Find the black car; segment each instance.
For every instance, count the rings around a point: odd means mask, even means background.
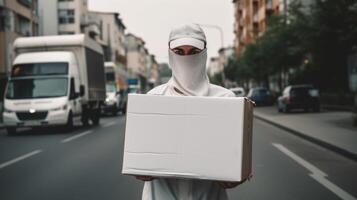
[[[254,87],[256,88],[251,88],[248,93],[247,97],[254,101],[257,106],[261,106],[268,105],[268,106],[273,104],[273,101],[272,96],[268,89],[261,87]]]
[[[277,101],[277,107],[279,112],[289,112],[294,109],[305,109],[303,110],[307,112],[311,109],[315,112],[319,112],[320,110],[320,101],[319,92],[317,89],[310,85],[290,85],[292,86],[287,86],[284,90],[282,96],[279,97]]]

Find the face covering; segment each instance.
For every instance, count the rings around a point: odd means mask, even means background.
[[[172,50],[169,50],[169,63],[172,70],[172,77],[169,83],[169,89],[172,91],[170,92],[178,95],[195,96],[207,96],[209,89],[209,80],[206,72],[207,50],[205,49],[200,53],[192,55],[183,55],[185,56],[175,54]]]

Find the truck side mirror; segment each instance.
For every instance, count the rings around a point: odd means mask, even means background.
[[[79,94],[81,97],[85,95],[85,86],[84,85],[80,85],[80,94]]]

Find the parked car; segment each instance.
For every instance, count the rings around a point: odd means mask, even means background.
[[[308,112],[310,108],[311,109],[315,112],[319,112],[320,110],[320,100],[319,91],[311,85],[290,85],[292,86],[288,86],[283,90],[283,94],[277,100],[277,107],[279,112],[289,112],[294,109],[303,109]]]
[[[237,88],[230,88],[230,90],[234,93],[236,97],[242,97],[246,96],[246,94],[244,88],[240,87],[235,87]]]
[[[249,90],[247,97],[254,101],[257,106],[263,106],[268,105],[268,106],[273,104],[273,101],[272,96],[269,90],[265,88],[261,87],[254,87]]]

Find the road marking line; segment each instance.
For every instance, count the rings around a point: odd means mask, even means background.
[[[292,152],[288,149],[282,145],[281,144],[277,144],[273,143],[274,146],[284,153],[290,157],[302,166],[304,167],[310,171],[314,174],[318,174],[324,177],[325,177],[329,176],[324,172],[319,169],[313,165],[306,161],[304,159]]]
[[[15,163],[30,157],[40,153],[43,151],[41,150],[37,150],[33,151],[27,154],[21,156],[14,159],[1,164],[0,165],[0,169],[2,169]]]
[[[93,132],[92,130],[87,130],[89,131],[86,131],[82,133],[80,133],[71,137],[67,138],[62,140],[61,143],[65,143],[69,142],[78,138],[89,134]]]
[[[320,176],[316,174],[310,174],[311,177],[321,184],[334,193],[339,197],[344,200],[356,200],[356,198],[350,194],[345,191],[344,190],[333,183],[325,178],[325,177]]]
[[[103,127],[107,127],[115,125],[115,122],[109,122],[111,123],[104,124]]]
[[[291,151],[282,145],[276,143],[272,143],[272,145],[291,158],[299,164],[307,169],[312,173],[308,174],[315,180],[335,194],[339,197],[344,200],[357,200],[356,198],[339,187],[330,181],[325,178],[329,175],[324,172]]]

